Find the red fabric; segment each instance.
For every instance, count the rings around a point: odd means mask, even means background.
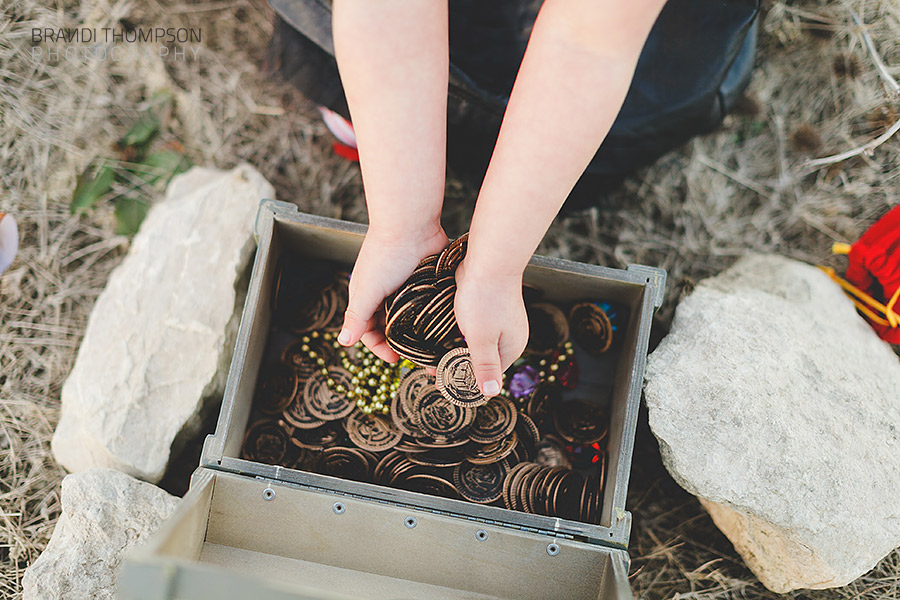
[[[359,157],[358,151],[357,149],[339,142],[333,142],[333,151],[339,156],[347,160],[354,162],[359,162]]]
[[[849,265],[845,276],[847,280],[870,294],[875,299],[885,304],[889,301],[900,285],[900,204],[892,209],[868,229],[860,239],[852,245],[849,255]],[[893,328],[873,323],[873,326],[881,338],[892,344],[900,344],[900,327]],[[894,312],[900,313],[900,300],[894,307]]]

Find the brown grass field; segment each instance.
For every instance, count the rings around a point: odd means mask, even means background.
[[[0,209],[17,215],[22,236],[19,258],[0,280],[0,596],[19,598],[22,573],[46,545],[59,513],[59,485],[64,473],[49,453],[49,441],[58,417],[61,386],[73,362],[91,307],[111,271],[128,251],[129,239],[115,234],[112,206],[108,203],[79,218],[67,209],[77,175],[96,157],[113,156],[112,145],[136,119],[150,94],[165,88],[175,93],[176,107],[161,142],[181,142],[193,163],[225,168],[247,160],[274,183],[279,199],[295,201],[306,212],[361,221],[366,220],[358,167],[333,157],[328,133],[309,104],[262,69],[272,16],[260,0],[0,0]],[[888,131],[900,117],[900,95],[893,87],[900,76],[900,4],[895,0],[768,0],[756,73],[742,112],[729,116],[716,132],[697,139],[635,175],[608,201],[615,207],[562,217],[550,228],[540,253],[618,267],[638,262],[668,269],[670,286],[654,326],[657,339],[667,330],[676,301],[699,280],[723,269],[748,251],[776,252],[813,263],[843,266],[829,254],[832,241],[854,241],[873,220],[900,201],[900,135],[872,148],[870,142]],[[757,581],[696,501],[673,482],[660,463],[656,442],[643,419],[639,427],[629,499],[634,517],[631,582],[638,598],[762,599],[776,597]],[[175,61],[143,56],[117,62],[33,59],[31,27],[113,26],[123,19],[150,27],[162,24],[203,29],[199,59]],[[791,598],[871,600],[900,597],[900,551],[896,551],[853,584],[836,590],[794,592]],[[449,234],[461,233],[470,214],[474,193],[451,179],[445,218]],[[813,169],[808,160],[864,148],[851,158]],[[150,198],[160,198],[161,191],[139,182],[116,184]]]

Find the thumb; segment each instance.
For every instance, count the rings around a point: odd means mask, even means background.
[[[370,329],[373,318],[383,299],[378,293],[361,286],[351,290],[347,309],[344,314],[344,318],[338,341],[342,346],[350,346],[358,342],[365,333]]]
[[[497,338],[479,337],[467,340],[472,362],[473,369],[479,388],[485,396],[490,397],[496,396],[500,392],[501,386],[501,365]]]

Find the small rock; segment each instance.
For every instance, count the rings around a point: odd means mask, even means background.
[[[68,476],[62,482],[62,513],[44,552],[25,572],[22,582],[24,600],[114,600],[117,570],[124,552],[153,533],[174,508],[178,499],[157,487],[111,469],[93,469]]]
[[[95,467],[111,467],[155,483],[164,475],[176,435],[200,426],[200,417],[210,401],[221,398],[236,335],[242,301],[237,288],[255,248],[253,225],[259,201],[274,196],[273,187],[253,168],[245,164],[230,171],[195,168],[171,181],[165,200],[152,208],[122,263],[116,268],[94,306],[74,367],[63,388],[61,420],[51,443],[56,460],[72,472]]]
[[[817,268],[782,257],[755,255],[744,258],[720,276],[704,281],[678,306],[671,332],[649,358],[645,390],[651,428],[659,441],[663,462],[677,482],[698,498],[765,587],[782,593],[801,588],[829,588],[847,584],[872,568],[900,542],[900,360],[857,314],[851,302],[831,279]]]

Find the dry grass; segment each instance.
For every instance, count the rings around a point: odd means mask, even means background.
[[[167,87],[176,93],[178,110],[167,137],[180,140],[195,163],[226,167],[248,160],[275,184],[280,198],[293,200],[309,212],[364,221],[359,170],[331,156],[327,133],[307,104],[293,92],[260,74],[270,17],[260,0],[228,0],[199,3],[171,0],[6,0],[0,28],[0,209],[17,214],[23,235],[20,257],[0,282],[0,595],[18,598],[22,572],[46,544],[59,512],[58,485],[63,473],[49,455],[49,439],[58,417],[58,398],[94,300],[129,242],[112,234],[112,211],[107,205],[82,218],[70,217],[67,206],[76,175],[96,156],[106,155],[153,91]],[[611,200],[619,208],[565,216],[553,225],[541,248],[544,253],[615,266],[636,262],[666,267],[671,282],[666,303],[657,320],[657,333],[665,330],[678,297],[698,279],[719,271],[748,250],[774,251],[812,262],[840,264],[829,256],[831,241],[851,241],[900,197],[900,135],[873,152],[818,171],[803,167],[807,159],[859,147],[884,132],[900,114],[900,100],[891,93],[853,22],[851,10],[860,15],[889,75],[900,78],[900,6],[893,0],[779,0],[769,5],[758,67],[746,106],[759,112],[730,116],[718,132],[697,140],[634,177]],[[632,585],[645,598],[773,598],[752,576],[694,499],[678,488],[661,467],[655,443],[643,419],[637,442],[630,505],[634,513]],[[204,34],[197,62],[142,58],[129,63],[31,60],[30,27],[111,26],[124,17],[136,24],[199,27]],[[891,598],[900,596],[900,553],[895,552],[853,585],[838,590],[792,594],[799,598]],[[473,192],[451,181],[449,194],[457,203],[447,210],[448,229],[459,231],[468,216]]]

